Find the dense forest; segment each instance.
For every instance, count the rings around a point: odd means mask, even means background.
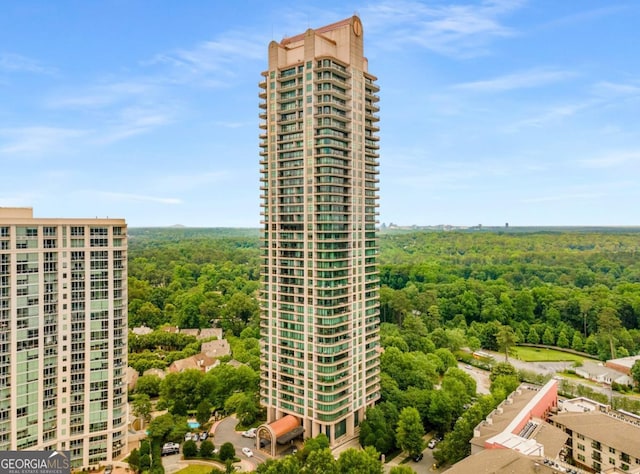
[[[380,239],[381,317],[383,322],[401,324],[407,314],[418,314],[429,330],[459,328],[480,347],[498,349],[496,335],[500,325],[512,326],[518,342],[543,343],[582,350],[604,359],[616,356],[635,354],[640,348],[640,234],[633,232],[574,232],[557,233],[427,232],[383,233]],[[143,324],[153,328],[169,322],[183,328],[207,327],[213,321],[237,336],[259,312],[254,292],[258,289],[260,254],[257,230],[213,229],[131,229],[129,248],[129,323],[131,327]]]
[[[386,454],[399,448],[414,453],[422,449],[420,432],[433,431],[445,437],[435,454],[439,462],[451,463],[467,455],[473,429],[523,378],[506,363],[493,366],[491,394],[477,399],[475,381],[456,366],[461,347],[503,350],[520,342],[560,346],[586,352],[602,359],[640,352],[640,232],[517,232],[457,231],[453,232],[383,232],[380,237],[381,319],[381,401],[369,411],[360,431],[361,443]],[[259,285],[260,246],[258,230],[212,229],[129,229],[129,326],[145,325],[157,330],[166,323],[184,328],[223,327],[235,359],[245,364],[235,368],[225,364],[208,372],[173,374],[162,382],[154,376],[143,376],[138,395],[159,397],[159,405],[169,407],[169,416],[183,416],[188,409],[211,408],[237,413],[246,426],[262,418],[258,397],[259,363],[259,306],[256,298]],[[201,342],[192,337],[156,331],[146,336],[130,335],[129,363],[140,372],[152,367],[164,368],[174,360],[199,352]],[[165,436],[180,438],[179,423],[169,422]]]

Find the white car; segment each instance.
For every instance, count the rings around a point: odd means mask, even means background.
[[[168,442],[163,445],[161,453],[162,456],[176,454],[180,453],[179,452],[179,444],[170,442]]]
[[[248,430],[243,432],[242,435],[243,437],[250,438],[255,438],[256,436],[256,428],[252,428]]]
[[[252,457],[253,455],[253,453],[251,449],[247,447],[243,447],[242,450],[243,454],[244,454],[248,457]]]
[[[434,449],[437,443],[437,440],[434,438],[430,440],[428,444],[428,448],[433,449]]]

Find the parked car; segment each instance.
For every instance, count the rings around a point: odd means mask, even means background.
[[[242,435],[243,437],[250,438],[255,438],[256,436],[256,428],[252,428],[248,430],[243,432]]]
[[[111,465],[107,465],[105,469],[104,474],[112,474],[113,468],[113,466]]]
[[[184,441],[188,441],[191,440],[191,433],[189,432],[185,434]]]
[[[243,447],[242,450],[243,454],[244,454],[248,457],[252,457],[253,455],[253,453],[251,449],[247,447]]]
[[[413,460],[414,462],[418,462],[422,460],[424,455],[422,454],[424,453],[420,453],[414,457]]]
[[[177,443],[168,442],[163,445],[161,453],[162,456],[176,454],[180,453],[179,452],[179,444]]]
[[[200,441],[202,441],[206,440],[208,436],[207,432],[202,432],[199,437]]]
[[[430,449],[434,449],[438,442],[436,438],[433,438],[428,442],[427,447]]]

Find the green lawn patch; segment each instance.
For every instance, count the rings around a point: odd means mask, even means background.
[[[552,349],[521,346],[517,346],[511,349],[516,357],[516,358],[527,362],[560,362],[565,361],[578,362],[582,363],[585,359],[585,357],[574,354]]]
[[[176,474],[208,474],[212,471],[213,467],[212,465],[199,465],[193,464],[195,465],[190,465],[177,472]]]

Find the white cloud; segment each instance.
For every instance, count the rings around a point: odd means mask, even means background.
[[[126,80],[109,83],[98,84],[87,88],[86,90],[78,92],[74,90],[72,94],[61,94],[51,97],[46,103],[49,107],[58,108],[100,108],[118,103],[125,102],[137,99],[146,99],[158,93],[158,86],[150,81],[140,80]]]
[[[476,92],[497,92],[518,89],[537,87],[565,80],[575,75],[571,71],[537,69],[523,72],[505,75],[486,80],[477,81],[455,84],[451,87],[455,89]]]
[[[493,39],[515,35],[517,32],[501,23],[501,18],[521,7],[525,1],[514,0],[484,1],[478,4],[428,5],[422,2],[410,1],[385,0],[364,9],[363,16],[367,25],[381,38],[379,47],[391,46],[396,48],[413,44],[440,54],[457,57],[472,57],[487,53],[487,46]]]
[[[0,146],[0,154],[13,155],[30,155],[51,154],[67,147],[73,141],[87,135],[87,131],[79,129],[62,128],[42,126],[31,126],[33,127],[13,128],[0,129],[0,136],[5,137],[4,144]]]
[[[118,112],[117,116],[106,125],[103,133],[96,137],[96,142],[102,144],[112,143],[138,135],[150,132],[174,121],[174,111],[167,109],[158,109],[134,106],[128,107]]]
[[[53,68],[45,66],[33,59],[20,55],[12,53],[8,53],[0,53],[0,70],[11,72],[24,72],[50,75],[55,74],[56,70]]]
[[[188,83],[208,87],[230,86],[229,79],[238,75],[237,70],[248,61],[264,61],[266,39],[256,38],[255,33],[247,34],[240,32],[230,32],[218,39],[202,42],[189,49],[178,49],[158,54],[150,60],[142,63],[147,66],[158,65],[169,66],[163,75],[166,82],[184,84]]]
[[[640,96],[640,86],[635,84],[616,83],[607,81],[603,81],[597,83],[592,86],[592,91],[594,95],[609,98],[621,97]]]
[[[552,106],[541,112],[524,119],[513,122],[502,128],[503,131],[509,133],[516,132],[524,128],[533,127],[541,127],[554,122],[560,121],[592,107],[596,106],[599,102],[595,100],[585,100],[585,101]]]
[[[587,159],[578,161],[583,166],[589,168],[611,168],[632,163],[640,163],[640,151],[622,151],[620,152],[613,152],[594,158]]]
[[[570,25],[588,22],[594,20],[607,16],[627,11],[632,6],[628,5],[608,5],[608,6],[587,10],[583,10],[577,13],[554,19],[541,26],[544,28],[549,27],[561,27],[565,28]]]

